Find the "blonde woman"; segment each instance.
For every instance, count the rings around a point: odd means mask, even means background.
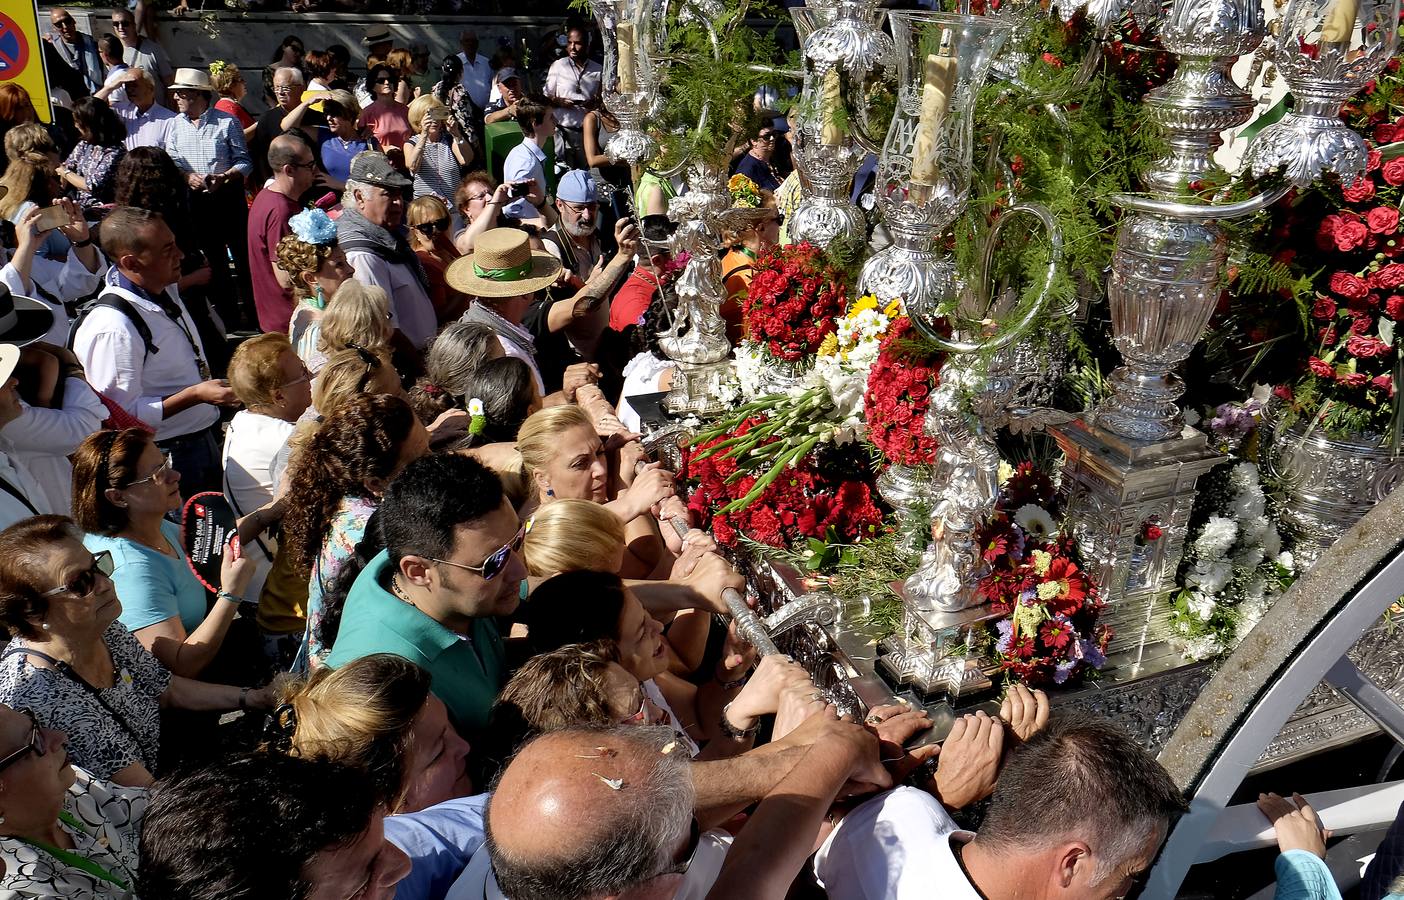
[[[354,280],[349,280],[341,286],[321,317],[321,325],[317,349],[326,356],[348,349],[360,348],[373,351],[387,350],[393,329],[390,319],[390,306],[388,296],[381,288],[364,285]]]
[[[428,293],[440,326],[456,321],[468,307],[471,297],[447,285],[445,274],[448,265],[461,256],[451,238],[454,227],[449,208],[442,199],[434,195],[417,196],[409,205],[406,212],[411,247],[420,261],[428,283]]]
[[[223,60],[217,60],[209,65],[211,84],[219,97],[215,104],[215,108],[234,116],[239,120],[246,142],[251,141],[256,131],[257,123],[242,105],[242,99],[246,96],[247,88],[245,80],[238,66]]]
[[[284,237],[276,247],[276,265],[288,274],[296,304],[289,323],[289,338],[297,354],[315,375],[325,362],[325,356],[319,349],[321,317],[329,302],[343,284],[351,278],[353,271],[336,242],[335,225],[323,210],[311,209],[293,216],[288,222],[293,233]]]
[[[274,720],[279,733],[272,747],[293,756],[328,759],[353,766],[366,772],[389,802],[390,812],[396,814],[415,812],[451,799],[469,796],[473,787],[466,770],[469,747],[449,722],[444,704],[430,692],[430,677],[423,669],[400,656],[374,653],[334,670],[319,668],[307,682],[285,689]]]
[[[408,107],[408,121],[415,134],[404,146],[406,166],[414,178],[413,195],[417,197],[431,195],[439,198],[445,203],[451,203],[464,170],[475,158],[473,148],[448,106],[431,94],[418,97]]]
[[[543,506],[535,513],[523,543],[523,557],[531,576],[547,578],[566,571],[587,570],[617,573],[623,564],[625,549],[625,528],[618,516],[602,505],[583,499],[562,499]]]

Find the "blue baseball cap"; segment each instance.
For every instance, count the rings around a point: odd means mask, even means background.
[[[560,180],[557,186],[556,195],[557,199],[567,202],[580,204],[597,202],[598,198],[595,181],[586,170],[570,170]]]

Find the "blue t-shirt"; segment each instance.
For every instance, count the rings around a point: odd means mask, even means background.
[[[385,838],[409,856],[412,866],[410,874],[397,885],[396,900],[441,900],[485,841],[485,809],[491,795],[485,793],[469,797],[453,799],[414,813],[390,816],[384,820]]]
[[[84,536],[84,544],[91,552],[110,550],[114,565],[112,577],[122,609],[119,619],[132,633],[177,616],[187,633],[191,633],[203,622],[207,611],[205,590],[189,567],[183,549],[178,526],[168,521],[161,521],[161,531],[176,555],[168,556],[129,539],[90,534]]]
[[[332,178],[344,183],[349,177],[350,163],[352,158],[359,153],[371,149],[378,150],[379,146],[376,142],[358,138],[350,141],[345,141],[334,136],[328,127],[320,127],[317,132],[319,157],[325,170]]]
[[[760,189],[773,191],[779,188],[780,182],[773,168],[768,164],[747,153],[742,157],[737,166],[736,173],[745,175],[755,182]]]

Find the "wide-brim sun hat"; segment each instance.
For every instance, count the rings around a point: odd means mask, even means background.
[[[548,287],[556,281],[562,268],[560,261],[547,252],[531,250],[527,233],[515,228],[498,228],[485,231],[476,239],[474,252],[455,260],[448,268],[445,276],[449,286],[463,293],[483,298],[500,298],[526,295]]]
[[[39,340],[47,334],[54,324],[54,312],[40,300],[12,294],[6,285],[0,284],[0,342],[22,347]]]
[[[214,90],[210,76],[207,70],[192,68],[178,68],[175,74],[173,83],[167,89],[171,91],[182,89],[210,92]]]

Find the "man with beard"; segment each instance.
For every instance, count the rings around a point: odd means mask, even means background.
[[[595,363],[599,367],[605,396],[616,396],[623,383],[619,373],[627,359],[627,348],[614,332],[607,332],[610,319],[610,297],[629,268],[638,245],[638,230],[631,220],[620,220],[615,227],[615,241],[621,250],[607,261],[597,232],[598,196],[594,179],[585,171],[573,170],[565,174],[556,188],[557,224],[541,235],[545,249],[563,263],[563,279],[532,306],[522,320],[534,337],[543,380],[548,392],[559,390],[566,366],[581,362]]]
[[[477,461],[457,454],[442,454],[422,458],[408,465],[387,489],[377,515],[385,547],[358,575],[345,603],[340,630],[326,664],[333,669],[373,653],[393,653],[415,662],[432,675],[432,692],[443,701],[456,730],[473,742],[486,726],[491,705],[506,679],[505,644],[494,619],[510,615],[518,606],[520,582],[528,575],[519,554],[525,532],[496,475]]]
[[[557,128],[557,158],[576,168],[582,168],[586,165],[583,137],[583,126],[586,113],[598,106],[601,94],[601,64],[587,57],[589,46],[589,31],[581,25],[573,25],[567,31],[566,56],[557,60],[550,66],[545,84],[545,93],[556,111],[555,118]]]

